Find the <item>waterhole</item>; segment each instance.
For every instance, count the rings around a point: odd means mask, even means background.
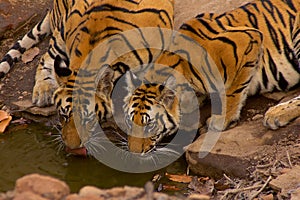
[[[158,171],[140,174],[135,174],[127,173],[115,170],[90,157],[81,157],[70,155],[59,149],[59,145],[55,140],[57,132],[54,128],[47,127],[41,124],[36,123],[26,124],[27,125],[10,126],[8,131],[4,134],[0,135],[0,192],[8,191],[13,189],[17,179],[27,174],[37,173],[54,177],[66,182],[69,185],[72,192],[77,192],[82,187],[86,185],[90,185],[102,188],[109,188],[117,186],[122,186],[126,185],[143,187],[146,182],[152,179],[155,174],[176,173],[184,173],[186,169],[186,165],[183,158],[181,158],[169,166]]]

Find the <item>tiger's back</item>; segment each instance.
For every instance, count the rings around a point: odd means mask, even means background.
[[[89,0],[90,5],[86,6],[82,11],[78,11],[82,8],[81,2],[72,7],[67,17],[68,19],[65,25],[66,32],[64,34],[67,48],[69,53],[69,57],[72,58],[70,65],[71,68],[77,69],[81,66],[78,66],[88,54],[93,49],[100,43],[111,36],[133,29],[137,28],[150,27],[173,28],[173,10],[172,1],[161,1],[157,2],[132,0],[125,1],[117,0],[95,1]]]
[[[232,11],[227,12],[219,15],[215,14],[200,14],[194,19],[189,21],[181,27],[182,32],[192,37],[201,43],[208,52],[212,54],[214,50],[210,48],[209,42],[215,39],[216,35],[219,33],[225,32],[228,27],[247,27],[259,30],[263,36],[263,53],[262,64],[260,65],[257,73],[251,82],[251,86],[249,89],[249,94],[269,92],[274,90],[285,91],[290,89],[299,83],[299,75],[300,71],[298,62],[299,54],[298,47],[293,40],[297,40],[298,36],[299,25],[295,23],[297,15],[300,9],[300,1],[296,0],[282,1],[284,0],[256,0]],[[193,35],[191,30],[186,27],[195,27],[201,30],[203,37]],[[237,58],[232,58],[232,63],[236,61]]]

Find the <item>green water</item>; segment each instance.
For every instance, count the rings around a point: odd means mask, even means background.
[[[72,192],[77,192],[82,187],[86,185],[91,185],[103,188],[110,188],[116,186],[122,186],[126,185],[133,186],[142,186],[156,174],[164,174],[165,172],[174,173],[184,173],[186,168],[185,162],[181,159],[164,169],[155,172],[140,174],[131,174],[122,172],[109,168],[95,159],[89,158],[79,157],[68,155],[63,151],[58,151],[58,146],[54,141],[53,133],[56,133],[56,130],[42,125],[33,123],[26,126],[21,125],[14,127],[9,127],[8,133],[0,135],[0,192],[2,192],[13,189],[17,179],[27,174],[36,173],[47,175],[57,178],[66,182],[70,187]]]

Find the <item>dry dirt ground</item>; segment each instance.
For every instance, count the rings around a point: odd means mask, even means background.
[[[281,173],[280,170],[284,170],[300,164],[300,147],[299,136],[291,135],[291,133],[299,132],[295,125],[284,129],[286,137],[280,139],[275,143],[271,145],[272,152],[268,152],[256,164],[260,166],[254,168],[248,177],[243,179],[232,179],[225,176],[219,180],[219,186],[214,185],[217,190],[224,191],[223,194],[224,199],[228,198],[247,199],[249,191],[254,191],[246,187],[266,182],[269,176],[275,178]],[[46,9],[51,7],[51,0],[47,0],[43,1],[39,0],[0,0],[0,59],[4,55],[7,50],[12,46],[14,42],[27,32],[46,12]],[[0,83],[0,109],[7,109],[12,111],[19,109],[11,103],[20,100],[30,100],[32,89],[34,82],[35,67],[41,54],[47,49],[47,39],[38,46],[41,52],[39,56],[31,62],[27,64],[20,62],[16,64],[14,68]],[[202,12],[223,12],[248,2],[244,0],[177,0],[175,9],[175,25],[177,27],[186,19]],[[259,97],[250,97],[242,113],[242,118],[240,123],[245,123],[252,121],[253,117],[263,115],[269,106],[273,105],[279,100],[272,100],[261,96]],[[260,195],[266,199],[289,199],[290,195],[283,194],[268,185],[260,188],[264,189]],[[237,189],[228,193],[225,192],[228,188]],[[256,187],[255,193],[259,187]],[[218,198],[222,196],[219,193]],[[198,188],[192,185],[191,187]]]

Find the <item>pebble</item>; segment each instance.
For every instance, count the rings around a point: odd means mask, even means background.
[[[254,121],[262,119],[264,116],[265,115],[259,114],[258,114],[252,117],[253,122]]]
[[[187,198],[190,200],[208,200],[211,198],[207,195],[201,194],[192,194]]]
[[[277,191],[281,192],[282,195],[287,196],[293,191],[297,189],[300,185],[300,166],[294,166],[292,169],[281,175],[276,178],[269,183],[270,187]]]

